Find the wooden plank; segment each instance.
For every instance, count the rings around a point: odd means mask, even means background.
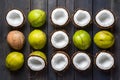
[[[111,5],[112,7],[111,3],[112,5],[111,1],[113,0],[103,0],[105,1],[97,0],[93,0],[93,11],[92,9],[94,18],[97,13],[98,12],[103,9],[107,9],[111,10]],[[93,80],[111,80],[111,76],[110,78],[111,75],[111,71],[107,71],[107,72],[101,70],[96,67],[94,63],[93,72]],[[93,55],[95,56],[98,51],[103,50],[98,48],[98,46],[97,48],[95,44],[93,44]],[[96,32],[100,31],[101,29],[98,28],[97,25],[93,24],[93,36],[94,36]],[[109,29],[111,32],[112,30],[111,28],[111,30]],[[112,50],[108,50],[111,51],[112,53]]]
[[[91,15],[92,17],[92,0],[74,0],[75,2],[74,7],[75,5],[74,10],[81,9],[88,11]],[[73,80],[92,80],[92,66],[89,70],[81,72],[77,71],[75,73],[75,79]],[[87,31],[91,36],[91,39],[93,35],[92,34],[92,25],[89,26],[85,27],[87,28],[81,28],[73,30],[75,31],[81,29],[83,29]],[[92,54],[92,43],[90,47],[88,50],[84,50],[88,53],[90,53],[91,56]],[[75,49],[75,51],[78,51],[78,49]]]

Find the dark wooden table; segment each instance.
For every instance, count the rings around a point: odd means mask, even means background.
[[[0,5],[0,80],[120,80],[120,0],[1,0]],[[105,72],[100,70],[96,68],[93,62],[92,61],[92,66],[89,70],[81,72],[76,71],[71,65],[67,71],[63,73],[55,73],[52,69],[50,65],[50,57],[51,55],[55,50],[51,45],[49,41],[50,37],[50,33],[56,29],[50,24],[50,16],[51,10],[52,10],[57,7],[64,7],[68,9],[71,15],[76,9],[83,9],[89,11],[92,16],[93,21],[97,12],[102,9],[109,9],[113,11],[115,13],[117,20],[115,25],[114,28],[108,30],[110,30],[114,34],[116,39],[115,44],[111,49],[107,49],[110,51],[114,54],[115,60],[115,68],[112,70]],[[5,59],[8,53],[14,50],[9,47],[6,41],[6,37],[8,32],[12,30],[7,24],[5,20],[5,17],[8,11],[15,8],[16,9],[18,9],[23,10],[27,19],[27,15],[29,11],[36,8],[45,10],[47,14],[47,19],[46,23],[41,29],[46,32],[48,39],[47,45],[46,46],[42,51],[46,53],[48,60],[48,65],[45,71],[39,72],[34,72],[28,69],[26,62],[28,56],[33,50],[28,43],[27,39],[28,35],[33,29],[29,24],[27,20],[26,19],[26,23],[23,28],[20,29],[24,34],[26,38],[26,42],[24,48],[19,52],[22,52],[25,56],[25,63],[22,69],[16,72],[10,72],[5,66]],[[70,22],[65,28],[62,28],[67,31],[70,37],[71,42],[69,46],[65,51],[71,56],[74,52],[78,51],[78,49],[74,47],[73,43],[72,42],[72,37],[73,33],[78,29]],[[100,30],[95,24],[94,22],[88,27],[83,29],[89,32],[92,38],[96,32]],[[96,47],[94,43],[92,43],[91,47],[87,50],[86,51],[90,53],[92,57],[93,61],[95,55],[100,49]]]

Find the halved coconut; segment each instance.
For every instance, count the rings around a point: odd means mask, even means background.
[[[25,18],[23,14],[20,10],[14,9],[12,10],[11,10],[7,13],[6,20],[8,24],[14,28],[20,27],[24,24]]]
[[[46,65],[47,61],[46,57],[44,53],[39,51],[35,51],[31,53],[27,61],[27,64],[29,68],[33,71],[40,71],[44,69]]]
[[[56,71],[63,71],[67,69],[70,63],[70,59],[67,53],[66,53],[62,51],[58,51],[52,56],[51,63],[52,68]]]
[[[66,9],[62,8],[57,8],[53,10],[51,14],[51,20],[53,24],[59,26],[63,26],[67,24],[69,20],[69,15]]]
[[[73,54],[72,61],[73,64],[76,69],[82,71],[87,70],[89,68],[91,64],[91,60],[89,56],[87,56],[89,55],[84,52],[77,52]]]
[[[74,24],[80,27],[84,27],[88,25],[91,21],[91,17],[90,13],[84,10],[78,10],[74,13],[73,18]]]
[[[66,47],[69,43],[69,38],[65,31],[59,30],[60,31],[56,31],[52,34],[51,39],[52,46],[58,49],[61,49]]]
[[[98,12],[95,18],[95,20],[98,25],[98,27],[102,28],[106,29],[104,28],[108,28],[112,27],[115,22],[115,18],[112,12],[108,10],[104,9],[105,10],[100,10],[102,11]]]
[[[101,69],[102,70],[107,70],[111,69],[114,65],[114,60],[113,56],[109,53],[104,51],[102,51],[97,54],[95,62],[96,62],[97,67]]]

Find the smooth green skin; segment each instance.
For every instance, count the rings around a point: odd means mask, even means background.
[[[31,53],[30,56],[38,56],[42,58],[46,61],[47,61],[47,59],[45,53],[44,53],[40,51],[35,51]]]
[[[91,43],[91,38],[89,34],[89,33],[84,30],[79,30],[75,32],[73,36],[73,42],[76,47],[81,50],[85,50],[89,48]]]
[[[114,40],[114,35],[108,31],[102,30],[104,31],[100,31],[95,34],[94,38],[94,42],[99,48],[106,49],[111,47],[112,46],[113,46],[115,39]]]
[[[34,30],[29,34],[28,39],[29,44],[35,49],[42,49],[45,45],[47,40],[46,35],[43,31],[36,29]]]
[[[38,28],[36,27],[40,27],[45,23],[46,19],[46,15],[45,11],[39,9],[35,9],[31,11],[30,11],[28,15],[28,19],[29,23],[33,26],[32,27]]]
[[[18,70],[23,66],[24,62],[24,57],[22,53],[18,52],[12,52],[7,55],[5,63],[7,68],[12,71],[14,71]]]

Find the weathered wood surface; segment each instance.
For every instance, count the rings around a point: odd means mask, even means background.
[[[2,0],[0,4],[0,80],[120,80],[119,73],[120,75],[120,36],[120,11],[120,0]],[[102,9],[109,9],[115,13],[117,21],[113,29],[110,29],[110,31],[114,34],[116,39],[115,44],[109,51],[110,51],[114,54],[115,58],[115,67],[113,70],[106,72],[102,71],[95,67],[95,66],[92,60],[92,65],[90,69],[86,71],[82,72],[77,71],[72,67],[74,66],[70,65],[69,69],[63,73],[57,73],[52,70],[50,63],[50,56],[54,53],[52,52],[57,51],[51,46],[50,41],[50,35],[54,30],[58,30],[60,29],[56,29],[51,25],[50,20],[50,14],[53,9],[57,7],[62,7],[67,8],[71,16],[73,14],[75,10],[79,9],[83,9],[88,11],[91,15],[93,20],[97,12]],[[47,35],[48,39],[46,47],[43,49],[41,50],[46,53],[48,60],[48,65],[45,71],[39,72],[34,72],[28,69],[26,62],[28,56],[30,52],[34,51],[30,46],[28,43],[27,39],[28,35],[33,29],[29,24],[27,20],[27,15],[30,10],[32,10],[33,9],[42,9],[46,11],[47,15],[47,20],[45,25],[41,28]],[[26,18],[26,22],[23,28],[19,30],[23,32],[26,38],[26,42],[24,48],[19,52],[22,52],[24,54],[25,58],[25,64],[22,69],[16,72],[10,72],[5,66],[5,58],[9,52],[14,51],[14,50],[9,47],[6,41],[6,37],[8,32],[12,30],[7,24],[5,20],[5,17],[8,11],[12,9],[18,9],[22,10],[25,14]],[[65,50],[64,51],[68,53],[70,57],[71,57],[74,52],[78,51],[78,49],[74,47],[72,40],[72,36],[76,30],[78,30],[72,23],[71,21],[65,28],[62,28],[67,31],[70,37],[71,43],[70,43],[68,48]],[[96,32],[100,30],[96,25],[94,22],[88,27],[84,28],[84,30],[88,31],[90,34],[92,38]],[[96,47],[94,43],[92,41],[92,44],[88,50],[86,50],[91,56],[91,57],[94,61],[94,57],[95,55],[100,49]]]

